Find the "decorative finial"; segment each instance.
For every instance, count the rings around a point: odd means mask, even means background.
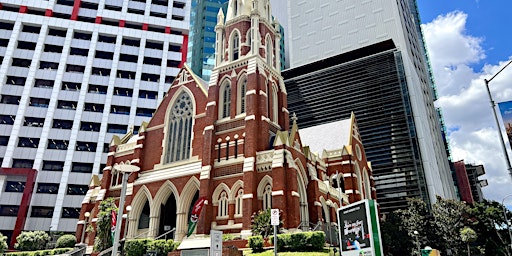
[[[294,123],[296,123],[296,122],[298,119],[295,112],[294,113],[293,111],[292,116],[291,118]]]

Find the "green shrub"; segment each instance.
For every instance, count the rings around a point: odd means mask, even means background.
[[[248,245],[253,251],[254,252],[259,252],[263,251],[263,245],[264,241],[262,236],[252,236],[248,237]]]
[[[229,241],[237,239],[238,237],[232,234],[223,234],[222,236],[222,240],[225,241]]]
[[[170,239],[166,241],[165,239],[160,239],[162,240],[154,240],[149,242],[148,245],[148,250],[156,251],[159,255],[166,255],[170,252],[175,250],[177,247],[175,242],[171,239]]]
[[[304,251],[306,250],[307,240],[307,234],[304,233],[306,232],[302,232],[298,233],[293,233],[290,238],[289,245],[290,250],[295,251]]]
[[[57,248],[59,249],[44,250],[32,251],[16,252],[8,253],[5,255],[10,256],[38,256],[55,255],[62,254],[73,250],[73,248]]]
[[[77,243],[76,238],[74,235],[68,234],[59,237],[56,242],[56,248],[72,247]]]
[[[309,242],[308,240],[307,244],[310,245],[312,250],[317,251],[322,250],[325,244],[325,233],[322,231],[314,231],[316,232],[311,232],[311,234],[309,237]]]
[[[147,252],[148,246],[151,241],[150,239],[136,239],[132,240],[127,240],[124,246],[125,255],[128,256],[141,256]]]
[[[47,233],[43,231],[24,231],[26,232],[21,232],[16,239],[17,243],[15,245],[15,249],[23,251],[33,251],[40,250],[44,249],[49,240],[49,237]]]
[[[6,250],[8,249],[7,238],[7,236],[4,236],[4,235],[0,233],[0,254],[1,254]]]
[[[287,250],[287,246],[288,247],[290,242],[291,234],[279,234],[277,237],[277,245],[278,251],[283,251]],[[271,239],[272,241],[273,244],[273,239]]]

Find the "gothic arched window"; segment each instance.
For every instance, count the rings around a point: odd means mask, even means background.
[[[218,200],[218,217],[224,217],[228,216],[228,202],[227,193],[224,191],[223,191],[220,196]]]
[[[273,66],[273,60],[272,56],[273,52],[272,42],[270,38],[268,37],[267,36],[266,45],[266,60],[267,64]]]
[[[276,84],[273,84],[272,89],[272,121],[276,123],[278,122],[278,101],[277,86],[274,85]]]
[[[169,118],[169,123],[167,147],[167,156],[166,163],[174,162],[190,158],[193,113],[193,105],[192,100],[189,94],[183,91],[177,98],[171,108],[171,112]]]
[[[235,200],[235,216],[242,215],[243,199],[243,191],[241,188],[237,193]]]
[[[239,57],[239,46],[240,48],[239,42],[239,38],[240,38],[237,32],[234,32],[234,34],[232,38],[232,42],[231,43],[232,47],[231,52],[232,50],[232,59],[233,61],[238,59]]]
[[[220,97],[221,97],[219,101],[222,108],[222,109],[219,110],[220,114],[220,118],[226,118],[230,117],[231,99],[231,88],[230,84],[227,80],[221,87],[220,93]]]
[[[271,209],[272,205],[272,189],[269,183],[267,186],[266,184],[263,194],[263,210]]]
[[[247,83],[247,79],[248,78],[244,77],[239,81],[238,86],[238,101],[237,114],[245,113],[246,111],[246,97]]]

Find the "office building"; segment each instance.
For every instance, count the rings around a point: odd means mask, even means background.
[[[225,3],[229,0],[192,0],[191,4],[190,19],[190,30],[187,55],[187,63],[196,75],[207,81],[210,79],[211,73],[215,63],[215,33],[214,29],[217,23],[217,14],[221,8],[227,9],[227,5]]]
[[[373,164],[377,192],[382,212],[387,212],[406,206],[405,197],[420,197],[430,204],[434,202],[437,195],[447,198],[456,198],[445,146],[442,138],[439,118],[434,105],[436,93],[429,66],[427,54],[422,36],[416,0],[400,0],[341,1],[329,0],[321,3],[310,1],[287,1],[284,11],[274,9],[274,14],[287,13],[284,23],[289,69],[283,72],[289,100],[289,110],[303,117],[297,121],[301,127],[319,124],[345,118],[353,111],[358,118],[361,134],[369,159]]]
[[[100,174],[106,161],[109,144],[114,134],[124,134],[130,130],[137,132],[140,124],[150,119],[186,59],[189,24],[190,0],[119,1],[109,0],[34,0],[28,1],[2,0],[0,6],[0,157],[1,168],[32,168],[38,171],[35,185],[24,226],[15,228],[16,216],[1,216],[0,232],[27,230],[45,230],[69,232],[75,231],[82,201],[87,190],[92,174]],[[0,207],[17,211],[23,190],[13,191],[8,188],[10,174],[2,183],[0,194]]]

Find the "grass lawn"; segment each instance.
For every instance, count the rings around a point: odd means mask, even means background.
[[[332,248],[329,252],[329,248],[325,248],[323,251],[319,252],[278,252],[278,256],[323,256],[336,255],[339,256],[339,251],[335,254],[333,253]],[[257,253],[252,253],[251,249],[246,251],[243,252],[244,256],[246,255],[257,256],[273,256],[275,251],[271,250],[267,250],[263,252]]]

